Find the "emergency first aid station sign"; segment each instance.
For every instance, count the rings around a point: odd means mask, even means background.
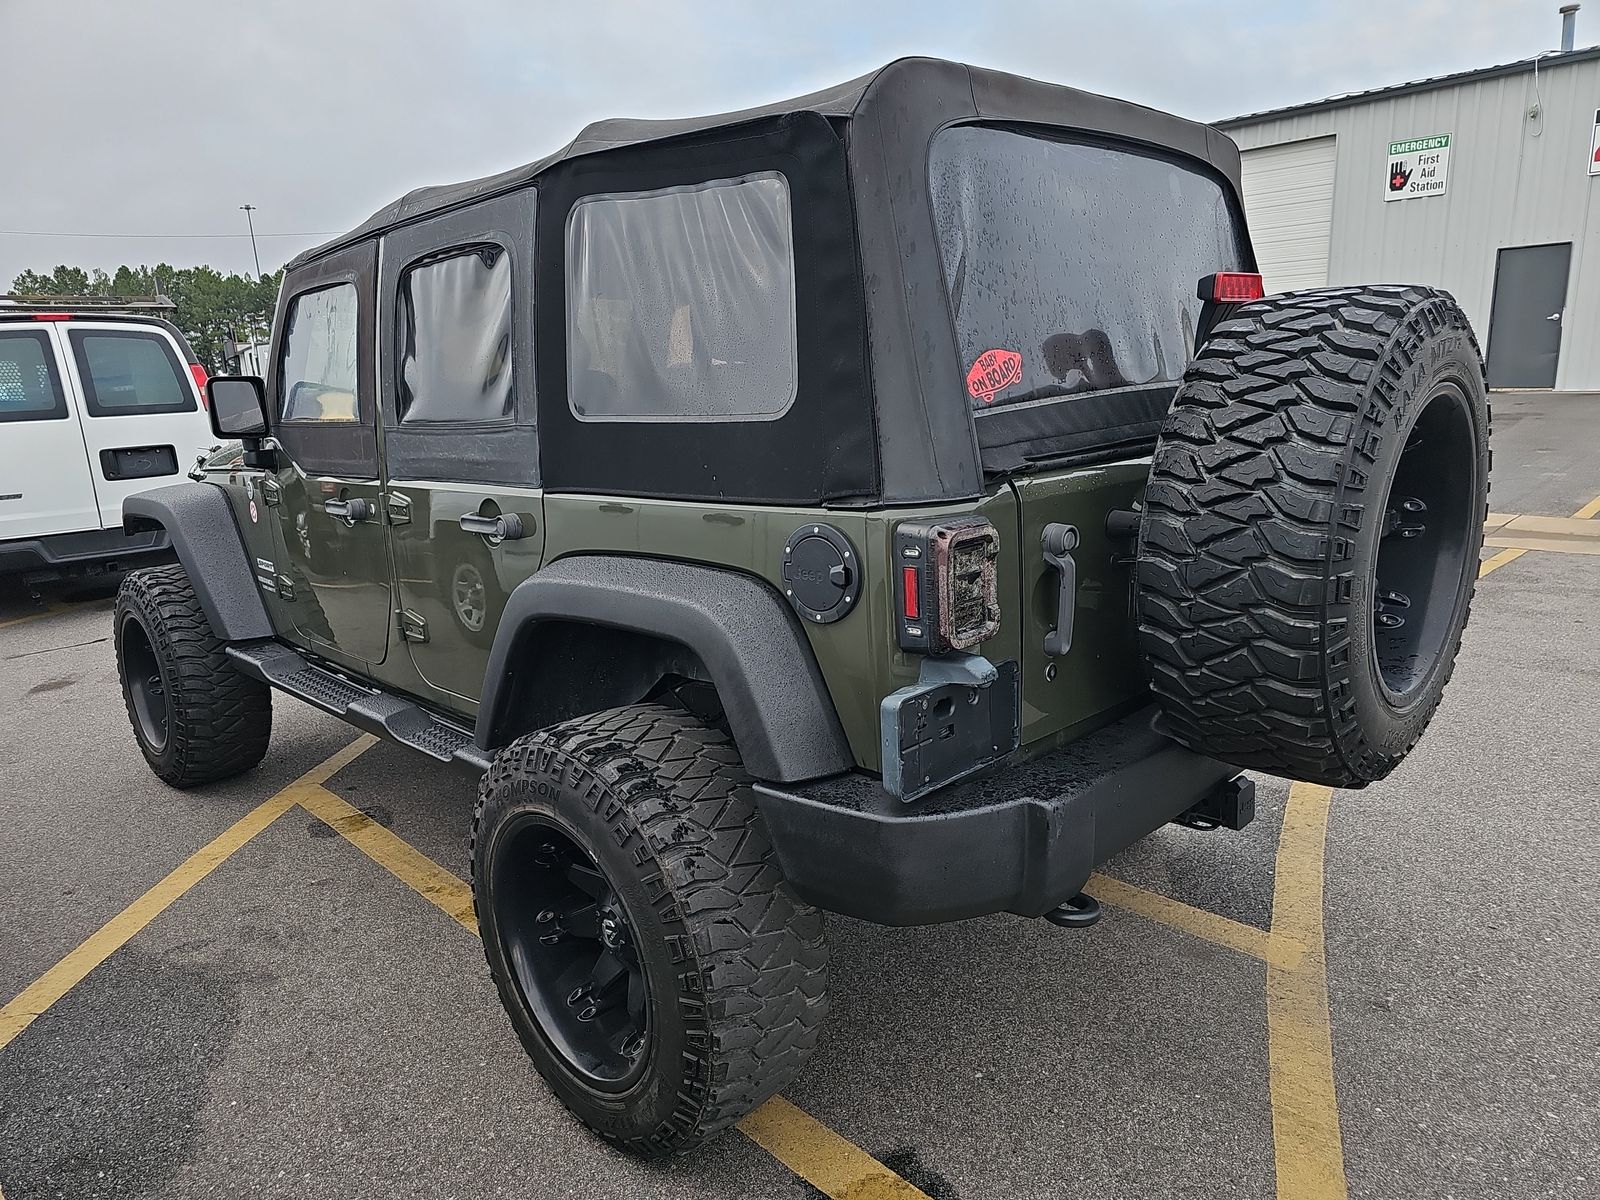
[[[1446,190],[1451,135],[1444,134],[1390,143],[1388,149],[1388,168],[1384,196],[1385,202],[1444,194]]]

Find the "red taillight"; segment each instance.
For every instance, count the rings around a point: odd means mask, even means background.
[[[66,321],[72,319],[73,314],[67,313],[34,313],[33,319],[41,321]]]
[[[971,516],[951,519],[904,521],[895,530],[895,556],[901,560],[901,613],[898,623],[898,642],[903,650],[936,655],[953,650],[970,650],[994,635],[1000,626],[997,587],[998,533],[983,517]]]
[[[1245,303],[1261,299],[1265,296],[1263,277],[1256,273],[1220,272],[1201,279],[1198,294],[1201,300],[1219,303]]]
[[[207,407],[206,385],[208,380],[208,375],[203,365],[196,363],[190,363],[189,368],[200,394],[202,407]]]

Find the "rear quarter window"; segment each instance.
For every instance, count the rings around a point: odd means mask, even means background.
[[[651,192],[602,194],[586,197],[573,206],[566,229],[568,392],[570,410],[580,422],[767,421],[783,417],[797,397],[798,371],[794,246],[787,181],[777,172],[764,173]]]
[[[190,376],[166,338],[154,332],[139,330],[98,330],[70,329],[68,333],[83,386],[85,403],[91,416],[147,415],[197,410]]]
[[[0,330],[0,423],[56,419],[64,419],[67,414],[64,397],[48,332],[35,330]]]
[[[930,185],[949,300],[971,406],[983,409],[1178,381],[1193,351],[1201,304],[1195,292],[1201,276],[1245,266],[1240,227],[1222,184],[1198,166],[1137,149],[982,126],[957,126],[935,136],[930,153]]]

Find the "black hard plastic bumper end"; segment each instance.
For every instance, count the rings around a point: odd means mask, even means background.
[[[1064,747],[981,778],[952,785],[909,805],[888,795],[875,778],[856,773],[789,787],[756,784],[756,797],[789,885],[804,899],[827,910],[887,925],[905,926],[956,920],[1002,911],[1038,918],[1081,892],[1097,866],[1166,823],[1228,791],[1238,769],[1186,750],[1153,729],[1154,709],[1145,709]]]

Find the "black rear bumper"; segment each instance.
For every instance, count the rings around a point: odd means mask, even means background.
[[[0,576],[21,575],[25,580],[36,581],[121,570],[172,558],[170,537],[163,528],[129,534],[120,528],[114,528],[0,541]]]
[[[909,804],[885,794],[876,778],[856,773],[800,785],[756,784],[756,798],[788,882],[802,898],[825,909],[888,925],[913,925],[955,920],[1002,911],[1038,917],[1081,891],[1097,866],[1187,810],[1213,802],[1229,790],[1238,769],[1186,750],[1153,729],[1154,708],[1147,708],[1062,748],[980,778],[947,787]]]

